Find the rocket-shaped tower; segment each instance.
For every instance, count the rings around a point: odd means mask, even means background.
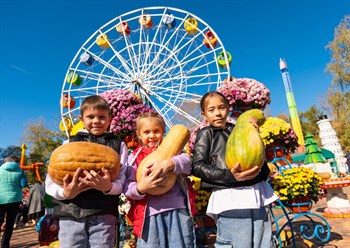
[[[287,101],[288,105],[293,129],[295,132],[298,138],[298,142],[303,148],[304,146],[304,138],[303,136],[300,122],[296,105],[292,88],[291,82],[287,65],[285,59],[280,58],[279,67],[280,65],[280,70],[282,74],[282,77],[285,89]]]

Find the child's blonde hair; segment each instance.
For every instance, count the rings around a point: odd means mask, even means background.
[[[140,123],[141,119],[149,118],[153,118],[157,119],[157,120],[161,126],[164,133],[165,133],[166,125],[164,120],[162,116],[156,112],[144,112],[146,113],[141,113],[138,117],[136,121],[136,130],[140,130]]]

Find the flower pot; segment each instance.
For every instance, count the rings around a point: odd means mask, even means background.
[[[125,136],[125,139],[124,140],[126,144],[129,149],[135,149],[138,145],[138,141],[136,139],[134,134],[130,134],[130,135]]]
[[[243,113],[247,111],[252,109],[252,107],[248,106],[243,106],[241,107],[236,107],[231,110],[230,116],[235,119],[236,119]]]
[[[278,158],[285,157],[286,155],[286,148],[281,145],[282,144],[276,143],[271,144],[267,145],[265,149],[266,157],[268,161],[272,161],[273,159]]]
[[[310,212],[311,206],[312,208],[312,203],[310,199],[306,196],[305,196],[297,199],[288,204],[288,207],[292,212],[297,214],[302,213]]]

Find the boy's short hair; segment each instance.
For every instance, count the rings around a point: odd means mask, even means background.
[[[18,163],[20,160],[18,159],[20,158],[14,155],[11,155],[7,157],[3,160],[6,162],[14,162]]]
[[[80,114],[82,117],[86,109],[91,108],[95,108],[99,109],[106,110],[109,112],[109,116],[111,116],[111,110],[109,105],[106,100],[102,97],[98,95],[91,95],[93,96],[86,97],[82,103],[80,107]]]
[[[152,111],[149,112],[147,112],[139,114],[137,119],[136,120],[136,129],[139,130],[140,126],[139,127],[141,119],[146,118],[153,118],[157,119],[160,124],[165,134],[166,124],[163,118],[159,113]]]

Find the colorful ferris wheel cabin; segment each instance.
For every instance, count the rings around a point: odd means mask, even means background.
[[[70,119],[65,117],[59,124],[59,129],[63,132],[67,129],[69,133],[71,131],[72,127],[73,127],[72,122]]]
[[[109,48],[109,43],[108,36],[105,34],[99,34],[96,38],[96,44],[102,48],[103,49],[105,49]]]
[[[70,71],[66,78],[67,82],[73,84],[74,86],[78,86],[82,83],[82,79],[79,74],[78,74],[75,72],[71,71],[71,73]]]
[[[142,14],[139,18],[139,19],[140,26],[141,24],[144,29],[148,29],[152,27],[153,25],[153,23],[150,15],[146,14],[143,15]]]
[[[131,30],[127,22],[126,21],[122,21],[124,22],[119,23],[116,27],[117,32],[121,34],[120,35],[124,36],[125,35],[129,35],[131,31]]]
[[[166,14],[165,14],[162,21],[167,28],[171,29],[175,27],[176,25],[176,20],[172,14],[168,13]]]
[[[65,93],[62,97],[60,102],[62,107],[71,109],[75,107],[76,102],[74,98],[75,97],[70,96],[69,94]]]
[[[225,69],[227,69],[231,64],[232,59],[232,55],[228,52],[226,52],[226,56],[228,61],[228,66],[225,58],[225,54],[224,52],[220,52],[217,57],[217,61],[220,68]]]
[[[210,30],[206,32],[204,36],[205,37],[204,40],[205,46],[210,49],[211,48],[215,48],[217,44],[217,39],[211,31]]]
[[[198,31],[198,23],[196,19],[194,18],[189,18],[185,21],[184,26],[184,27],[187,33],[191,35],[193,35],[197,33]]]
[[[90,54],[86,52],[85,51],[82,55],[81,53],[80,60],[81,62],[87,66],[91,66],[93,64],[94,60],[93,56]]]

